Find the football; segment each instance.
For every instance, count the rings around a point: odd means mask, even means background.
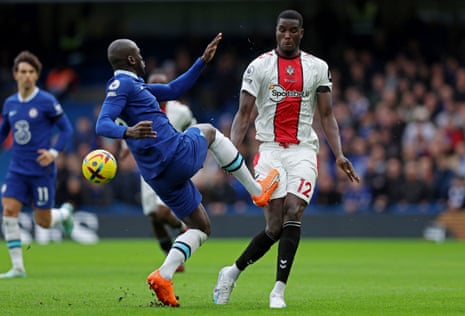
[[[115,157],[109,152],[105,150],[101,149],[96,149],[87,154],[84,158],[82,162],[82,172],[84,177],[91,182],[97,184],[105,184],[111,181],[115,176],[117,172],[117,163]]]

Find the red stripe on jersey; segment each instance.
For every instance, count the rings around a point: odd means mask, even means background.
[[[300,116],[301,96],[287,96],[277,104],[277,106],[274,121],[275,142],[293,144],[298,144],[299,140],[297,139],[299,118]],[[293,59],[287,59],[278,57],[278,84],[287,92],[295,91],[301,93],[303,89],[303,81],[302,66],[300,56]]]

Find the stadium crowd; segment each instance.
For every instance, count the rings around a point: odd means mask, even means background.
[[[437,42],[444,44],[440,28],[432,31],[428,39],[422,29],[409,26],[410,38],[390,49],[375,45],[358,45],[364,39],[355,37],[343,42],[327,43],[316,55],[328,60],[333,80],[333,106],[341,131],[344,151],[363,180],[357,185],[351,184],[335,170],[333,160],[328,147],[322,137],[319,155],[319,179],[313,198],[306,212],[318,211],[348,213],[376,213],[441,212],[447,209],[462,209],[465,205],[465,74],[464,46],[458,42],[454,50],[438,52],[440,48],[428,46],[434,36]],[[92,148],[103,147],[118,155],[118,143],[95,136],[95,120],[103,95],[91,101],[95,104],[91,115],[72,117],[75,127],[75,132],[67,152],[58,159],[57,203],[72,200],[80,207],[94,205],[96,211],[106,212],[140,208],[139,175],[133,158],[119,159],[118,175],[110,184],[102,186],[90,184],[81,175],[81,160]],[[256,50],[246,56],[227,46],[220,50],[211,65],[207,67],[194,87],[181,101],[190,106],[198,122],[211,122],[227,136],[237,107],[242,72],[250,60],[262,52]],[[203,194],[204,203],[212,215],[252,213],[261,211],[254,207],[247,192],[237,181],[220,170],[212,157],[208,157],[204,168],[193,178]],[[195,52],[181,47],[176,50],[173,59],[163,59],[153,56],[147,56],[147,72],[160,67],[173,77],[185,70],[197,56]],[[258,145],[252,125],[240,150],[251,167]],[[62,101],[65,111],[77,105],[72,96],[80,93],[80,88],[86,85],[86,78],[81,77]],[[0,70],[2,95],[6,95],[11,86],[8,68]],[[272,39],[268,39],[269,45],[262,38],[263,52],[272,47]],[[41,79],[45,82],[48,74],[44,73]],[[319,122],[313,122],[317,131]],[[76,67],[76,77],[81,73]],[[303,47],[311,52],[311,47]],[[334,55],[334,49],[340,50]],[[107,64],[102,60],[102,67]]]
[[[350,213],[377,212],[436,212],[451,208],[463,208],[465,200],[465,136],[463,128],[465,121],[465,69],[453,55],[428,65],[424,60],[406,52],[380,63],[370,51],[348,48],[344,53],[344,63],[332,67],[334,111],[341,127],[344,149],[363,179],[359,185],[350,185],[335,169],[327,146],[323,137],[319,155],[319,180],[309,211],[313,208]],[[115,201],[134,206],[139,206],[139,176],[134,162],[131,158],[120,160],[118,175],[111,184],[103,186],[93,185],[85,181],[80,174],[81,158],[93,148],[102,147],[118,154],[117,142],[95,136],[93,117],[82,116],[75,119],[75,132],[69,152],[59,158],[58,203],[71,199],[80,205],[96,205],[109,208]],[[227,136],[235,110],[240,80],[241,61],[231,54],[225,52],[204,75],[191,94],[187,95],[184,102],[190,104],[198,121],[214,122]],[[247,193],[235,179],[223,173],[209,156],[204,167],[194,179],[204,195],[204,201],[212,214],[240,213],[250,211],[251,201]],[[254,131],[252,126],[241,149],[251,165],[258,145],[254,138]],[[318,121],[314,126],[318,131]]]

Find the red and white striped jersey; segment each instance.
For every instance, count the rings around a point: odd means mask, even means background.
[[[318,138],[312,126],[316,102],[316,89],[322,85],[331,88],[332,84],[327,62],[303,51],[297,57],[290,59],[284,58],[278,55],[274,49],[258,57],[250,63],[243,75],[242,89],[256,97],[256,105],[258,114],[255,121],[256,139],[262,142],[276,142],[284,144],[296,144],[305,143],[318,144]]]

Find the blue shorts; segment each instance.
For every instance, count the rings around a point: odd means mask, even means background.
[[[45,176],[35,176],[25,175],[9,171],[6,176],[5,183],[2,192],[2,196],[14,198],[26,205],[30,205],[31,201],[34,208],[45,209],[49,209],[53,207],[55,198],[56,184],[56,172]]]
[[[183,134],[182,141],[178,146],[175,154],[170,163],[163,172],[153,179],[145,179],[146,182],[155,190],[166,205],[181,219],[191,214],[201,203],[202,197],[200,193],[191,180],[191,179],[203,166],[208,150],[208,143],[200,129],[192,127],[186,130]]]

